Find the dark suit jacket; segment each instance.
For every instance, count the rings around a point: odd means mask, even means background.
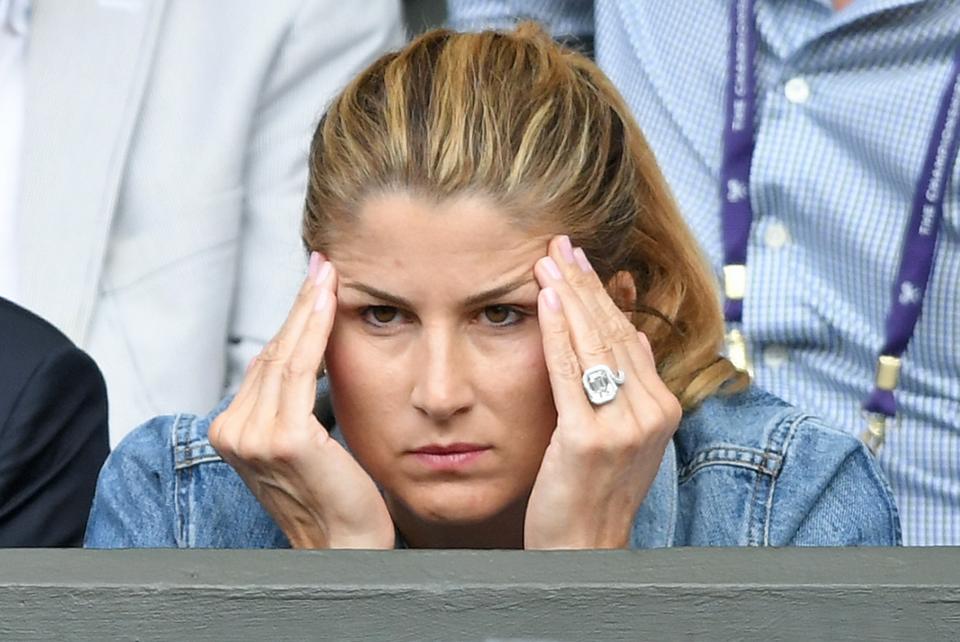
[[[0,547],[36,546],[45,547],[80,546],[82,540],[99,470],[109,451],[106,388],[95,362],[48,322],[0,297]]]

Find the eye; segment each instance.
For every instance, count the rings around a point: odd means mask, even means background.
[[[400,315],[399,311],[396,307],[390,306],[368,306],[361,311],[361,315],[365,321],[375,326],[385,326],[390,325],[397,320]]]
[[[482,312],[485,321],[494,326],[500,326],[500,327],[513,325],[520,322],[524,315],[514,307],[505,305],[492,305],[484,308]]]

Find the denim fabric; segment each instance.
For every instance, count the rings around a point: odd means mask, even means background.
[[[685,416],[662,461],[659,473],[636,516],[630,544],[634,548],[677,546],[786,546],[899,545],[900,525],[892,494],[876,463],[858,440],[801,412],[765,392],[753,389],[734,395],[713,397]],[[227,400],[208,416],[179,415],[154,418],[131,433],[110,456],[102,469],[84,543],[91,548],[159,547],[204,548],[287,548],[286,538],[230,466],[223,462],[206,439],[212,419],[225,407]],[[321,397],[318,407],[322,420],[327,405]]]

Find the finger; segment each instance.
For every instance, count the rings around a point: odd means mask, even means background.
[[[268,421],[276,418],[279,413],[280,400],[297,347],[319,301],[330,297],[335,276],[333,266],[328,260],[320,265],[312,288],[302,300],[298,297],[296,313],[292,312],[288,320],[285,336],[273,350],[278,357],[265,358],[257,396],[257,401],[253,416],[254,423]],[[319,367],[319,359],[311,375],[316,380],[316,371]]]
[[[244,377],[240,387],[228,406],[213,423],[210,427],[208,437],[214,447],[222,454],[232,443],[231,431],[236,432],[234,429],[235,419],[245,418],[248,414],[256,395],[250,392],[256,389],[260,371],[260,364],[258,356],[254,356],[249,362],[245,371]]]
[[[251,390],[255,388],[255,383],[258,379],[261,368],[261,363],[258,354],[251,359],[246,369],[243,380],[234,399],[237,400],[243,399],[249,395]]]
[[[551,241],[548,252],[558,265],[565,279],[577,294],[591,323],[600,328],[600,332],[612,350],[614,358],[625,378],[623,388],[636,417],[641,417],[653,399],[651,390],[642,389],[647,387],[648,373],[635,368],[636,356],[643,354],[639,336],[635,327],[612,299],[581,248],[573,246],[566,235],[556,237]]]
[[[294,346],[312,310],[316,298],[315,291],[326,279],[329,262],[319,252],[312,252],[310,262],[311,266],[308,275],[297,294],[296,298],[286,319],[278,332],[260,354],[260,360],[268,363],[282,361],[288,357]],[[316,269],[312,266],[317,263]]]
[[[580,298],[588,314],[614,346],[636,340],[635,328],[630,320],[611,298],[599,276],[593,269],[582,248],[572,246],[568,236],[559,236],[554,238],[549,247],[549,255],[557,262],[565,279]]]
[[[629,346],[631,360],[637,372],[637,376],[651,396],[655,399],[667,418],[678,422],[682,412],[679,402],[661,378],[658,371],[653,351],[648,339],[644,333],[637,331],[638,342]]]
[[[287,362],[283,372],[283,382],[279,410],[281,425],[291,425],[305,417],[311,415],[315,404],[318,373],[321,367],[337,309],[336,288],[337,273],[332,267],[323,287],[319,288],[313,310],[293,352]]]
[[[680,414],[678,402],[660,378],[653,355],[645,335],[638,333],[632,323],[612,299],[581,248],[573,248],[567,236],[557,236],[550,243],[549,254],[557,262],[564,277],[578,295],[590,320],[599,327],[602,335],[610,345],[615,358],[625,378],[620,393],[626,400],[619,405],[629,408],[613,428],[625,431],[652,427],[677,426]]]
[[[557,291],[567,323],[571,344],[583,371],[595,366],[604,365],[616,373],[620,368],[612,347],[612,342],[603,329],[592,317],[580,296],[563,276],[555,260],[549,256],[539,260],[535,266],[534,272],[543,287],[550,287]]]
[[[237,444],[242,434],[257,400],[259,387],[263,372],[262,363],[258,357],[254,357],[248,369],[240,389],[224,413],[224,418],[229,420],[215,423],[215,432],[211,432],[211,439],[216,442],[220,451],[227,449],[236,451]]]
[[[325,258],[319,252],[313,251],[310,255],[308,265],[308,280],[315,280],[317,276],[318,270],[321,263]]]
[[[308,274],[298,293],[290,312],[279,332],[264,348],[257,357],[241,388],[244,394],[236,400],[235,419],[231,424],[237,433],[232,436],[233,443],[238,447],[242,443],[245,447],[260,437],[249,432],[259,431],[276,417],[283,368],[311,312],[317,291],[326,285],[327,270],[323,268],[329,264],[319,252],[312,252],[310,258]]]
[[[576,422],[589,419],[592,407],[585,395],[581,379],[582,373],[580,363],[572,346],[563,307],[558,295],[552,287],[546,287],[538,294],[538,322],[540,326],[544,355],[555,404],[559,417]]]

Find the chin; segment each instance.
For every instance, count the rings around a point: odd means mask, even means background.
[[[420,519],[427,522],[450,525],[468,525],[480,523],[493,519],[517,503],[520,498],[514,494],[499,492],[488,487],[476,488],[467,487],[461,482],[431,483],[429,488],[418,489],[407,497],[401,498],[404,504]]]

